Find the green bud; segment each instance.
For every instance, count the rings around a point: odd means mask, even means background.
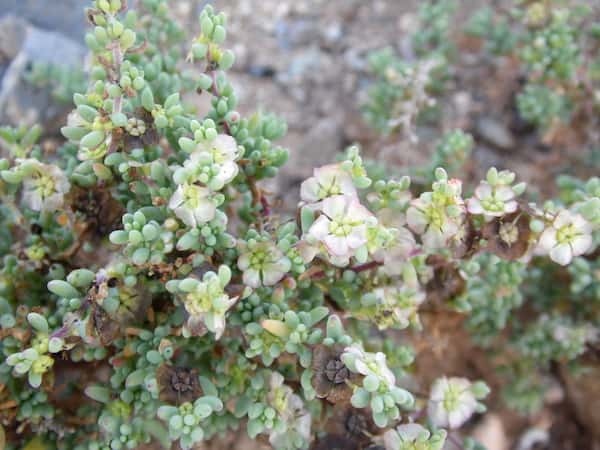
[[[193,140],[186,137],[181,137],[178,142],[182,150],[186,152],[187,153],[192,153],[196,148],[196,144]]]
[[[226,38],[226,30],[223,26],[219,25],[217,25],[214,29],[213,33],[212,34],[212,39],[215,43],[219,44],[224,42]]]
[[[198,237],[191,233],[186,233],[179,239],[176,245],[177,249],[181,251],[183,251],[191,249],[198,241]]]
[[[205,58],[208,49],[206,45],[202,43],[194,43],[192,46],[192,54],[195,59],[201,60]]]
[[[351,404],[356,408],[363,408],[367,407],[369,403],[370,395],[368,391],[363,388],[358,388],[356,390],[351,398]]]
[[[586,219],[593,222],[600,218],[600,198],[595,197],[590,199],[583,203],[579,209],[579,211],[584,217]]]
[[[45,318],[41,315],[34,312],[32,312],[27,315],[27,319],[30,325],[37,331],[44,334],[48,333],[48,324]]]
[[[149,86],[146,86],[143,90],[141,96],[141,103],[144,108],[148,111],[152,111],[154,107],[154,99],[152,91]]]
[[[220,99],[217,104],[216,110],[219,115],[224,116],[228,111],[228,107],[227,103],[224,99]]]
[[[303,231],[306,232],[312,225],[315,219],[313,210],[307,207],[303,207],[301,210],[300,219],[301,217],[301,226]]]
[[[48,351],[51,353],[56,353],[60,352],[63,348],[64,344],[64,342],[61,338],[55,337],[51,337],[48,343]]]
[[[147,224],[142,228],[142,233],[146,241],[152,241],[156,239],[159,235],[160,231],[158,227],[155,225],[151,224]]]
[[[493,186],[497,184],[499,180],[499,175],[497,170],[495,167],[491,167],[488,171],[486,175],[486,179],[489,184]]]
[[[104,12],[108,13],[112,12],[110,10],[110,2],[109,4],[108,0],[97,0],[97,4],[98,8]]]
[[[105,45],[108,39],[108,36],[105,28],[98,26],[97,25],[94,29],[94,35],[96,39],[99,44]]]
[[[13,184],[17,184],[21,182],[24,175],[18,172],[7,170],[2,170],[0,173],[1,173],[2,179],[8,183]]]
[[[165,109],[168,109],[174,106],[179,103],[180,98],[179,93],[174,93],[170,95],[169,95],[165,101],[164,106]]]
[[[482,399],[486,397],[490,393],[490,389],[487,385],[487,384],[481,381],[480,381],[473,383],[471,386],[471,391],[476,398],[478,399]]]
[[[127,118],[125,114],[121,112],[117,112],[119,113],[113,113],[111,116],[111,120],[114,125],[118,127],[125,127],[127,124]]]
[[[205,131],[205,136],[206,140],[211,141],[212,141],[216,138],[218,134],[216,128],[212,127],[213,128],[207,128]]]
[[[122,34],[124,30],[124,27],[122,23],[117,20],[113,20],[113,21],[114,22],[110,23],[109,33],[115,38],[119,38]]]
[[[372,375],[367,375],[363,381],[363,385],[365,389],[369,392],[375,392],[379,387],[379,380],[376,376]]]
[[[155,121],[156,127],[160,129],[165,128],[168,126],[168,119],[162,114],[160,114],[155,117]]]
[[[146,353],[146,359],[152,364],[157,365],[163,362],[163,360],[162,356],[158,351],[154,350],[150,350],[150,351]]]
[[[96,109],[84,104],[77,106],[77,111],[80,116],[86,121],[89,122],[93,122],[98,115],[98,111]]]
[[[105,135],[103,131],[96,130],[98,131],[93,131],[87,134],[81,139],[80,143],[81,147],[91,149],[98,147],[105,139]]]
[[[219,268],[218,273],[219,281],[222,287],[224,287],[230,282],[231,278],[231,271],[228,266],[222,265]]]
[[[90,285],[93,280],[94,280],[95,276],[94,272],[87,269],[76,269],[70,273],[67,277],[67,282],[74,286],[81,288],[84,288]]]
[[[447,181],[448,177],[447,173],[444,168],[439,167],[435,169],[434,174],[435,177],[437,181]]]
[[[219,62],[219,68],[222,70],[226,70],[230,69],[233,65],[235,61],[235,57],[234,53],[230,50],[226,50],[221,56],[221,58]]]
[[[80,127],[76,127],[66,126],[61,128],[61,132],[63,136],[72,141],[78,141],[82,138],[88,133],[87,129]]]
[[[175,415],[170,418],[169,423],[169,427],[173,429],[174,430],[179,430],[183,428],[183,420],[181,416],[179,415]]]
[[[112,232],[111,232],[109,236],[109,240],[114,244],[118,245],[122,245],[127,243],[129,239],[128,234],[126,231],[122,230],[116,230]]]
[[[92,385],[85,388],[85,394],[92,399],[101,403],[108,403],[110,400],[110,391],[108,388],[98,385]]]
[[[179,282],[178,289],[184,292],[191,292],[195,290],[198,286],[200,282],[197,280],[193,278],[187,278]]]
[[[96,51],[100,49],[101,47],[96,38],[94,34],[90,33],[86,33],[85,37],[84,39],[86,44],[92,51]]]
[[[109,84],[107,90],[108,93],[111,98],[115,98],[120,96],[122,93],[121,88],[116,84]]]
[[[145,86],[146,84],[144,78],[137,76],[133,81],[133,85],[134,89],[138,91],[142,90]]]
[[[112,173],[110,169],[106,166],[104,164],[98,163],[94,163],[92,167],[93,169],[94,174],[98,177],[98,179],[106,181],[112,179]]]
[[[133,30],[129,29],[125,29],[119,40],[122,49],[125,51],[132,47],[135,43],[136,39],[136,34]]]
[[[328,318],[327,325],[327,337],[336,340],[340,338],[344,333],[343,327],[342,323],[340,319],[337,315],[333,314]]]
[[[384,402],[382,397],[376,396],[371,399],[371,408],[374,413],[380,413],[384,411]]]
[[[545,227],[544,222],[536,219],[535,219],[530,222],[530,229],[535,233],[541,233],[544,229]]]
[[[75,298],[81,296],[79,292],[69,283],[65,281],[61,280],[51,280],[47,286],[49,291],[61,297],[66,298]]]
[[[131,230],[129,233],[128,238],[129,242],[134,245],[138,245],[142,243],[144,240],[143,235],[137,230]]]
[[[214,28],[214,25],[212,21],[209,17],[203,17],[200,22],[201,28],[201,32],[206,36],[211,36],[213,32]]]
[[[135,371],[131,373],[130,373],[126,379],[125,384],[126,388],[130,388],[141,385],[143,382],[146,375],[146,371],[143,369],[139,369]]]

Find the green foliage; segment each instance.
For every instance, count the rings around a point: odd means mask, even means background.
[[[508,347],[519,360],[506,376],[508,403],[525,411],[539,404],[544,389],[536,378],[553,361],[573,364],[596,338],[598,293],[596,250],[600,231],[600,181],[560,178],[560,198],[540,206],[525,200],[526,187],[513,172],[491,168],[477,186],[459,178],[473,148],[473,137],[458,129],[442,135],[430,165],[412,170],[418,179],[388,177],[386,169],[364,159],[357,146],[350,146],[337,162],[318,168],[301,184],[299,209],[290,218],[282,214],[261,182],[276,176],[289,153],[276,142],[286,134],[286,124],[272,113],[258,112],[245,116],[236,110],[237,96],[226,74],[236,60],[226,45],[227,17],[207,5],[199,16],[199,34],[189,45],[190,72],[180,72],[185,36],[165,0],[143,0],[131,11],[122,0],[95,0],[86,12],[92,26],[86,37],[92,61],[85,87],[70,78],[56,78],[61,93],[73,91],[74,109],[62,131],[67,142],[50,155],[37,146],[40,128],[1,128],[3,158],[0,162],[0,307],[2,420],[10,441],[77,449],[133,448],[150,443],[185,448],[240,429],[278,449],[307,449],[318,434],[348,423],[339,416],[355,415],[365,445],[385,445],[387,449],[442,448],[448,433],[485,411],[486,383],[438,374],[426,397],[413,391],[420,382],[413,366],[421,351],[406,344],[408,332],[430,333],[419,316],[426,310],[442,316],[462,314],[476,341],[498,351]],[[413,140],[418,113],[432,106],[432,95],[441,91],[453,51],[449,38],[452,8],[449,2],[425,3],[420,14],[423,32],[414,36],[414,50],[421,58],[407,64],[388,49],[370,56],[371,68],[379,78],[365,111],[369,120],[386,133],[401,129]],[[546,32],[559,34],[555,55],[542,69],[562,82],[576,58],[568,50],[572,33],[565,19],[555,15]],[[184,100],[193,94],[207,97],[208,110],[200,114]],[[558,286],[547,281],[558,274],[569,281]],[[463,447],[477,449],[481,446],[468,437]],[[531,112],[531,119],[542,125],[541,113]]]

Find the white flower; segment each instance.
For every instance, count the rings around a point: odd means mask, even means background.
[[[449,239],[459,232],[462,221],[461,216],[462,204],[455,204],[459,212],[457,217],[450,217],[447,212],[445,205],[435,201],[433,196],[435,193],[427,192],[422,194],[419,198],[413,200],[407,211],[407,222],[409,226],[415,233],[420,234],[423,244],[430,249],[437,249],[445,247]]]
[[[291,261],[274,243],[267,241],[249,244],[247,248],[240,256],[238,260],[238,268],[243,271],[243,278],[244,284],[253,288],[259,288],[261,285],[268,286],[276,285],[291,268]]]
[[[272,372],[269,381],[269,391],[267,395],[267,399],[269,403],[275,410],[278,414],[279,418],[284,422],[284,426],[271,430],[269,441],[274,448],[283,449],[296,448],[289,443],[294,441],[297,434],[305,442],[309,442],[311,433],[311,417],[305,408],[302,399],[297,395],[293,391],[289,386],[285,385],[283,376],[277,372]]]
[[[354,372],[367,376],[371,375],[376,377],[390,387],[395,385],[395,377],[392,371],[388,368],[385,354],[381,352],[374,353],[366,352],[357,344],[353,344],[352,346],[346,347],[341,357],[342,361],[348,368]]]
[[[376,288],[373,292],[378,301],[377,306],[378,315],[376,321],[380,329],[384,329],[393,326],[400,328],[406,328],[412,323],[418,323],[418,307],[424,301],[426,296],[423,291],[410,288],[406,286],[396,287],[389,286]]]
[[[506,185],[501,185],[493,186],[484,180],[475,190],[475,195],[471,198],[467,200],[467,209],[472,214],[481,214],[489,218],[494,217],[498,217],[515,212],[518,206],[515,193],[511,187]]]
[[[384,445],[386,450],[402,450],[419,449],[413,445],[420,439],[421,441],[429,439],[431,433],[421,425],[416,423],[410,423],[406,424],[402,424],[395,429],[391,429],[386,432],[383,437]]]
[[[368,242],[367,231],[367,222],[375,220],[374,216],[354,198],[340,195],[326,198],[323,202],[322,213],[310,228],[307,234],[307,239],[310,244],[323,243],[333,263],[340,266],[347,265],[350,257],[354,256],[357,250]]]
[[[392,244],[375,255],[379,259],[383,259],[383,271],[390,276],[397,276],[401,274],[403,270],[405,262],[409,259],[411,255],[417,247],[414,236],[406,227],[400,227],[395,230],[395,235]]]
[[[313,176],[304,181],[301,185],[301,191],[300,193],[302,201],[309,203],[316,203],[320,202],[326,198],[338,195],[344,195],[357,198],[357,193],[351,177],[348,173],[341,168],[339,164],[332,164],[314,169]]]
[[[538,242],[539,247],[544,253],[549,254],[551,259],[557,263],[563,265],[569,264],[574,257],[586,253],[592,245],[592,225],[588,222],[579,214],[571,212],[567,210],[562,210],[554,219],[551,225],[546,228],[542,233]]]
[[[207,185],[211,190],[216,191],[221,189],[235,178],[239,172],[239,168],[235,160],[239,157],[240,151],[234,138],[228,135],[220,134],[212,141],[199,145],[197,149],[193,152],[185,162],[184,167],[192,172],[194,179]]]
[[[438,427],[448,427],[452,429],[456,429],[466,422],[476,411],[478,406],[477,400],[471,389],[472,385],[470,381],[464,378],[451,378],[443,377],[438,379],[433,383],[428,404],[428,415],[433,424]]]
[[[195,185],[184,184],[179,186],[169,201],[169,208],[173,210],[176,216],[180,219],[187,225],[191,227],[195,227],[210,221],[214,218],[216,210],[216,206],[210,195],[210,192],[207,188]]]
[[[21,160],[27,174],[23,180],[23,202],[30,208],[36,211],[43,211],[52,212],[61,208],[64,201],[64,195],[70,190],[70,184],[67,178],[61,169],[54,165],[46,165],[34,159]]]
[[[198,283],[195,288],[184,297],[183,301],[185,309],[190,315],[191,323],[202,321],[210,331],[214,333],[217,340],[221,337],[225,329],[226,323],[225,319],[227,311],[236,303],[238,297],[229,297],[225,292],[218,276],[212,272],[208,272],[204,277],[202,282]]]

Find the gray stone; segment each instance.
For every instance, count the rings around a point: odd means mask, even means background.
[[[477,133],[483,140],[496,147],[503,150],[513,150],[515,146],[515,140],[512,134],[506,126],[493,118],[487,117],[483,117],[477,121]]]
[[[34,61],[71,67],[82,66],[85,55],[85,48],[80,44],[56,32],[46,31],[30,25],[25,25],[22,29],[24,38],[20,46],[16,43],[3,44],[2,51],[5,55],[14,54],[9,62],[5,61],[3,74],[0,80],[0,123],[14,125],[39,123],[50,132],[59,124],[55,122],[73,107],[71,105],[59,104],[52,99],[49,90],[35,87],[25,80],[24,76]],[[6,18],[1,22],[0,36],[15,30],[20,29],[21,19],[13,17]]]
[[[284,49],[289,49],[314,43],[318,40],[320,33],[318,24],[315,20],[305,19],[299,19],[297,20],[281,20],[276,23],[275,32],[279,46]]]
[[[82,41],[87,25],[84,10],[84,6],[91,6],[92,2],[84,2],[81,0],[0,0],[0,17],[6,14],[12,14],[22,18],[36,27],[44,29],[58,31],[72,39],[78,41]]]
[[[21,48],[26,36],[28,23],[26,21],[11,14],[8,14],[0,17],[0,64],[6,64],[16,57]]]

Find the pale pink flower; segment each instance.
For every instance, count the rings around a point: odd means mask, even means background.
[[[353,256],[358,249],[366,244],[368,240],[367,231],[368,222],[376,220],[372,214],[354,198],[340,195],[339,196],[329,197],[324,200],[322,206],[322,213],[308,230],[307,237],[309,244],[319,243],[323,245],[334,264],[342,266],[348,263],[349,258]]]
[[[274,243],[266,241],[248,245],[241,254],[238,260],[238,268],[243,271],[243,280],[244,284],[253,288],[257,288],[261,286],[272,286],[279,282],[291,268],[291,261]]]
[[[448,215],[444,206],[434,202],[431,197],[433,193],[427,191],[418,198],[413,200],[407,211],[407,222],[409,226],[415,233],[420,234],[424,246],[430,249],[437,249],[445,247],[449,239],[459,232],[461,224],[461,217],[454,218]]]
[[[339,195],[343,195],[357,198],[357,193],[351,177],[348,173],[341,168],[339,164],[333,164],[314,169],[313,176],[304,181],[301,185],[301,191],[300,193],[302,201],[311,204],[320,202],[326,198]]]
[[[27,174],[23,180],[23,195],[22,199],[26,206],[36,211],[42,211],[53,212],[61,208],[64,202],[64,195],[70,190],[70,183],[62,170],[57,166],[44,164],[35,159],[21,160],[27,168]]]
[[[478,406],[478,402],[474,394],[471,389],[472,384],[468,379],[455,377],[449,378],[443,377],[438,379],[433,383],[428,404],[428,414],[429,418],[434,425],[438,427],[448,427],[452,429],[458,428],[466,422],[477,410]]]
[[[217,191],[221,189],[235,178],[239,172],[239,167],[235,161],[239,157],[240,153],[237,143],[233,137],[224,134],[220,134],[212,141],[200,144],[184,163],[184,167],[192,172],[194,181],[198,180],[204,183],[213,191]]]
[[[552,260],[561,265],[567,265],[572,261],[573,257],[581,255],[587,252],[592,247],[592,225],[579,214],[566,210],[561,210],[553,221],[541,234],[538,244],[540,250],[549,255]]]
[[[518,206],[515,193],[511,187],[506,185],[502,185],[492,186],[484,180],[475,190],[474,196],[467,200],[467,209],[472,214],[480,214],[490,218],[493,217],[498,217],[515,212]]]

